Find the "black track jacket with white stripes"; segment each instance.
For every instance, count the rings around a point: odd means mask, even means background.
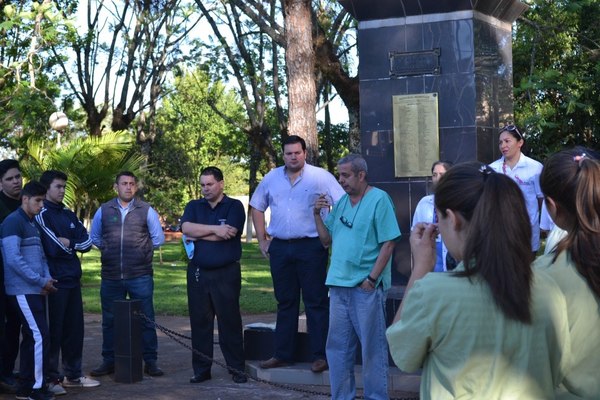
[[[88,252],[91,248],[92,242],[86,229],[74,213],[63,205],[44,200],[44,208],[36,217],[36,221],[40,227],[42,242],[52,277],[58,281],[55,285],[58,288],[71,288],[79,285],[82,272],[79,258],[76,252]],[[65,246],[58,237],[68,238],[70,242],[69,246]]]

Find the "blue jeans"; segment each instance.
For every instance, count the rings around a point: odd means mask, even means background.
[[[356,388],[354,376],[354,369],[357,346],[360,340],[362,354],[364,393],[365,399],[388,399],[387,387],[388,377],[388,349],[385,334],[385,293],[381,287],[371,291],[366,291],[358,287],[330,287],[330,313],[329,332],[326,349],[329,366],[330,382],[332,399],[350,400],[356,397]]]
[[[128,295],[130,300],[141,300],[141,311],[152,321],[154,321],[153,292],[154,284],[152,275],[147,275],[131,279],[113,280],[102,279],[100,292],[102,312],[102,331],[103,335],[102,352],[104,362],[114,364],[114,300],[125,300]],[[155,328],[153,324],[144,320],[142,326],[142,336],[143,356],[144,362],[155,362],[157,359],[157,337]]]

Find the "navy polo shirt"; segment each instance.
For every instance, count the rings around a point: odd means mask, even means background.
[[[244,227],[246,215],[242,203],[238,200],[225,196],[213,209],[206,199],[193,200],[188,203],[185,208],[184,213],[181,219],[181,223],[188,222],[209,225],[219,225],[223,223],[230,225],[238,229],[238,233],[234,239],[217,241],[200,240],[195,241],[194,257],[190,262],[191,265],[205,269],[214,269],[226,266],[241,259],[241,235]]]

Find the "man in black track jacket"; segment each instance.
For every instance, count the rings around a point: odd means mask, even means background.
[[[66,394],[64,387],[88,387],[99,386],[99,382],[82,375],[82,357],[84,333],[83,307],[80,281],[82,274],[81,264],[77,253],[90,251],[92,243],[86,229],[73,212],[65,207],[62,202],[65,194],[67,175],[60,171],[50,170],[42,174],[40,181],[47,189],[43,210],[35,218],[40,227],[42,242],[51,274],[57,281],[55,285],[58,291],[48,296],[50,343],[48,377],[49,388],[55,395]],[[62,353],[62,368],[64,375],[61,386],[62,375],[59,368],[61,351]]]

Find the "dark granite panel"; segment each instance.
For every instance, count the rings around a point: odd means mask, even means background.
[[[439,93],[440,91],[440,85],[442,78],[442,76],[438,75],[430,75],[428,76],[424,76],[423,79],[424,90],[423,93]]]
[[[439,22],[431,24],[438,33],[435,39],[433,47],[439,47],[441,51],[440,61],[442,74],[462,72],[472,72],[474,68],[473,61],[473,51],[474,47],[473,38],[473,25],[471,20],[458,20],[454,21]]]
[[[406,33],[402,26],[394,26],[375,29],[369,29],[359,30],[358,35],[358,46],[360,50],[359,76],[361,80],[376,79],[385,78],[389,77],[390,66],[389,55],[390,52],[406,52]]]
[[[481,21],[475,21],[476,46],[475,51],[475,80],[477,96],[476,104],[477,112],[477,125],[484,127],[498,127],[500,123],[512,122],[513,118],[512,63],[512,53],[510,33]]]
[[[471,20],[437,22],[421,25],[401,25],[393,27],[387,27],[376,29],[367,29],[359,31],[358,39],[360,51],[359,75],[361,80],[379,79],[389,77],[389,56],[390,52],[428,51],[437,48],[441,50],[440,59],[441,73],[472,72],[474,68],[473,55],[473,25]]]
[[[513,121],[513,106],[512,87],[504,80],[494,76],[476,75],[475,79],[477,91],[476,111],[477,115],[477,125],[487,127],[498,127],[500,123],[504,124]]]
[[[476,10],[482,13],[499,19],[505,21],[512,22],[522,14],[528,7],[527,5],[513,0],[489,0],[485,1],[477,1],[475,7]]]
[[[417,1],[407,0],[339,0],[340,4],[351,14],[360,21],[377,19],[394,18],[426,14],[441,13],[475,9],[487,15],[492,15],[504,19],[514,17],[509,22],[513,21],[528,7],[517,0],[479,0],[474,2],[471,0],[454,0],[450,1],[430,0],[421,0]]]
[[[497,28],[483,21],[475,20],[474,24],[475,46],[474,52],[475,58],[475,69],[476,73],[488,73],[504,77],[505,80],[510,80],[512,76],[512,58],[511,33]]]
[[[406,81],[407,85],[407,89],[406,94],[419,94],[426,93],[425,90],[425,83],[424,76],[414,76],[412,77],[407,77]]]
[[[402,236],[396,244],[393,260],[392,271],[392,285],[405,284],[410,274],[411,266],[411,257],[409,240],[411,211],[410,205],[410,192],[413,184],[409,182],[393,182],[377,183],[376,181],[375,186],[387,192],[391,197],[395,207],[396,215]],[[371,163],[368,167],[371,168]]]
[[[444,128],[440,129],[440,158],[455,163],[473,160],[477,159],[477,154],[476,129],[474,125],[473,126],[469,126],[453,128]]]
[[[423,26],[420,24],[413,24],[409,25],[404,25],[403,28],[406,32],[406,51],[414,51],[431,50],[431,48],[424,48],[423,37]]]
[[[479,0],[474,2],[471,0],[454,0],[450,1],[430,0],[421,0],[417,1],[407,0],[339,0],[340,4],[352,15],[360,21],[379,19],[392,18],[427,14],[442,13],[474,9],[484,14],[493,16],[511,23],[517,19],[529,6],[517,0]]]
[[[463,74],[445,74],[440,77],[439,84],[439,120],[440,128],[467,126],[475,125],[475,100],[476,98],[474,76],[471,74],[461,73]]]
[[[362,139],[362,153],[369,166],[369,175],[373,181],[391,181],[395,180],[395,171],[393,140],[393,130],[368,131],[362,130],[363,134]]]
[[[396,93],[406,93],[406,83],[397,81],[381,80],[379,81],[360,82],[360,92],[359,90],[361,109],[360,108],[361,128],[363,132],[366,130],[392,129],[392,95]],[[398,87],[397,91],[392,91],[394,87]]]
[[[492,162],[499,157],[494,153],[498,147],[497,129],[488,127],[484,127],[478,126],[476,136],[477,134],[477,160],[482,162],[488,164]]]

